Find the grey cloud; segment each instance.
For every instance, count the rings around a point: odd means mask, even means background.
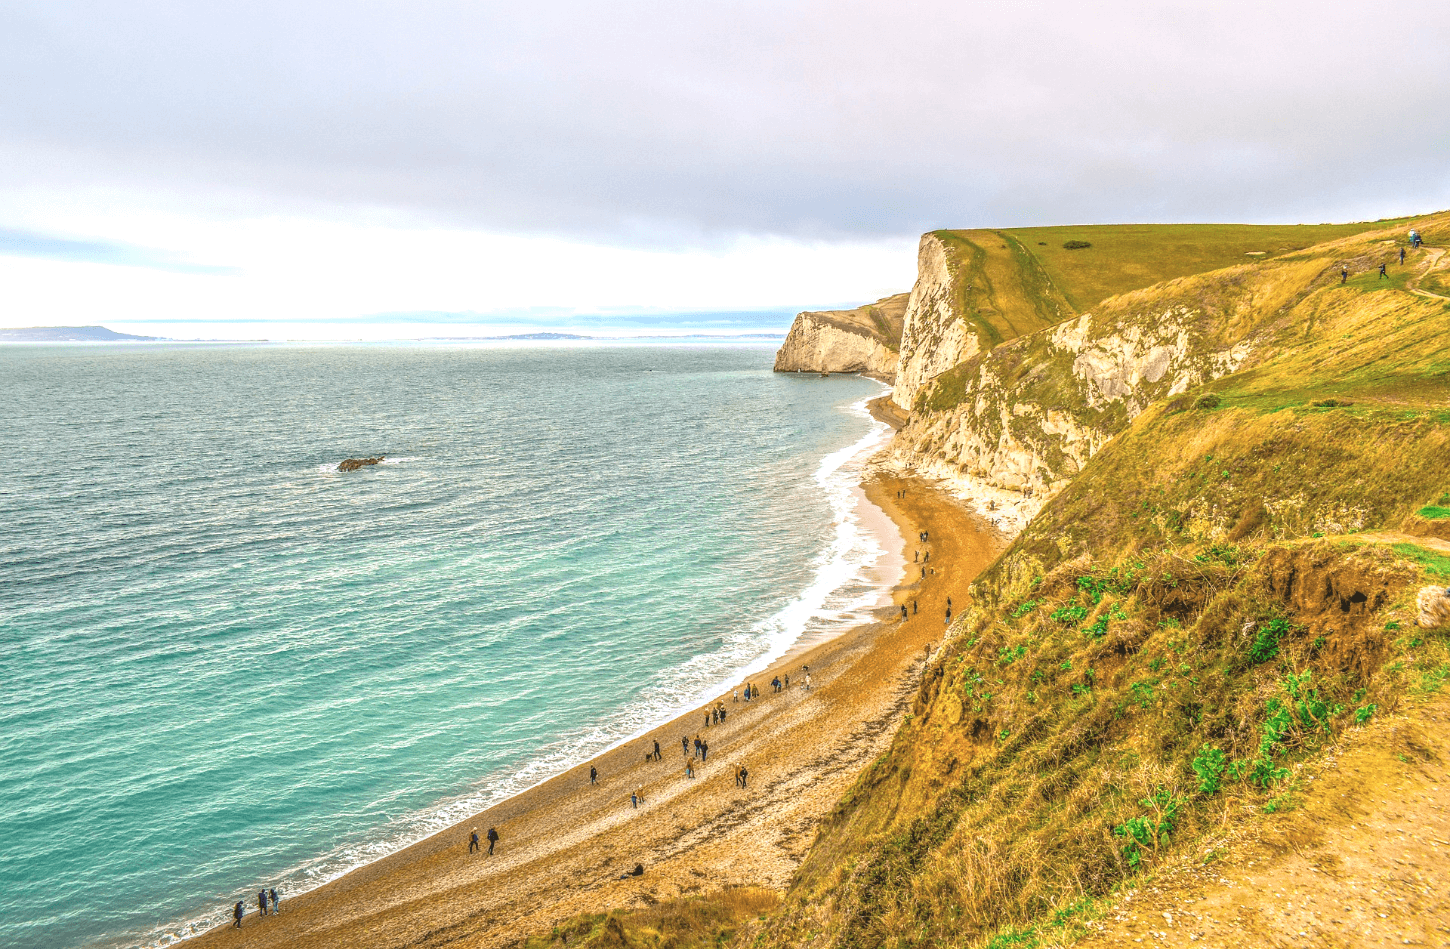
[[[390,210],[473,226],[627,242],[710,241],[745,232],[828,238],[893,236],[934,227],[1124,220],[1288,220],[1374,216],[1450,206],[1450,116],[1437,101],[1450,79],[1450,6],[1330,2],[1183,3],[773,2],[460,3],[103,3],[11,1],[0,8],[0,173],[14,183],[97,182],[206,195],[222,203]]]

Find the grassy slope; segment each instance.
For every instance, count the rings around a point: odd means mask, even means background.
[[[986,349],[1072,316],[1072,307],[1044,271],[1035,257],[1017,240],[996,230],[933,231],[946,249],[953,278],[953,310],[975,328]]]
[[[813,311],[808,314],[819,321],[829,323],[846,330],[875,338],[893,352],[899,351],[903,329],[904,317],[909,294],[903,293],[887,297],[877,301],[851,310],[823,311]]]
[[[1294,799],[1297,763],[1326,749],[1343,728],[1437,690],[1450,676],[1450,632],[1417,630],[1412,600],[1421,583],[1450,581],[1450,557],[1421,545],[1360,542],[1357,531],[1396,530],[1450,493],[1450,306],[1411,295],[1399,281],[1378,281],[1370,268],[1393,249],[1367,234],[1296,255],[1267,271],[1254,265],[1172,283],[1107,306],[1152,311],[1193,298],[1221,327],[1204,338],[1257,337],[1260,356],[1238,373],[1149,408],[1093,459],[974,586],[972,603],[925,675],[916,707],[886,755],[867,770],[826,823],[781,911],[738,931],[737,944],[788,946],[1035,945],[1076,936],[1122,884],[1236,820],[1268,820]],[[625,923],[589,945],[701,945],[663,937],[656,922]],[[1340,287],[1333,273],[1344,258],[1371,272]],[[1439,215],[1424,230],[1450,230],[1450,215]],[[1030,339],[1010,348],[1031,354]]]
[[[1368,223],[1303,225],[1184,224],[1180,225],[1098,225],[1008,229],[1002,233],[1014,237],[1037,258],[1045,272],[1078,313],[1087,311],[1108,297],[1145,287],[1170,279],[1251,262],[1251,251],[1274,257],[1352,235],[1393,226],[1403,221],[1385,221]],[[1066,250],[1062,245],[1071,239],[1091,242],[1088,249]]]
[[[1387,708],[1450,677],[1450,646],[1444,633],[1414,631],[1412,599],[1420,583],[1450,575],[1450,560],[1419,546],[1300,540],[1325,529],[1395,528],[1450,489],[1450,311],[1364,277],[1342,287],[1323,276],[1300,292],[1267,294],[1268,313],[1208,307],[1227,323],[1244,318],[1275,341],[1267,358],[1207,388],[1219,398],[1215,409],[1195,409],[1201,390],[1148,410],[1089,464],[976,585],[974,604],[924,682],[914,718],[841,806],[809,857],[788,910],[774,922],[769,941],[781,945],[1034,944],[1069,930],[1119,883],[1247,806],[1269,807],[1292,787],[1292,763],[1324,746],[1364,708]],[[1193,765],[1207,747],[1221,752],[1228,768],[1216,793],[1206,793]],[[1311,259],[1374,258],[1376,237],[1324,248]],[[1213,297],[1214,277],[1164,289]],[[1242,295],[1242,269],[1223,275],[1225,300]],[[1329,397],[1349,405],[1315,406]]]

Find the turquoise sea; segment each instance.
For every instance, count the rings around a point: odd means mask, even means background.
[[[128,345],[0,346],[0,944],[14,949],[162,945],[221,920],[229,905],[269,885],[293,896],[560,771],[711,693],[798,639],[843,626],[878,599],[882,544],[862,527],[851,491],[860,462],[885,432],[863,409],[881,387],[861,378],[772,375],[772,345]],[[383,453],[386,464],[340,475],[339,459]]]

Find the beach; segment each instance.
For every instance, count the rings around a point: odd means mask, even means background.
[[[816,827],[867,764],[884,750],[915,695],[916,677],[930,649],[943,636],[947,598],[959,610],[972,580],[1003,549],[1003,539],[955,500],[925,483],[869,469],[861,488],[904,538],[905,575],[892,591],[892,606],[878,610],[876,618],[824,643],[802,645],[750,679],[762,694],[751,703],[722,693],[727,721],[706,726],[703,706],[433,836],[295,898],[284,893],[280,915],[260,919],[251,900],[242,928],[217,927],[192,941],[198,946],[390,947],[452,945],[486,947],[512,945],[578,913],[641,906],[739,884],[784,890],[814,838]],[[699,737],[709,744],[708,760],[693,762],[696,778],[687,778],[681,740]],[[495,854],[487,855],[487,829],[496,828],[500,838]],[[777,694],[769,682],[789,674],[791,686]],[[469,854],[469,835],[476,829],[483,852]],[[924,579],[915,556],[930,551]],[[735,780],[739,767],[749,769],[745,788]],[[657,740],[661,759],[647,758]],[[645,870],[639,877],[626,875],[637,864]],[[598,783],[590,785],[590,767],[598,770]],[[929,531],[928,544],[916,542],[921,531]],[[902,623],[901,605],[913,611]]]

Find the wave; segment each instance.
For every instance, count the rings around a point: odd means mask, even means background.
[[[374,839],[338,848],[237,892],[275,885],[285,899],[316,888],[448,828],[500,802],[539,785],[600,754],[612,750],[721,695],[728,687],[764,670],[800,643],[829,638],[870,619],[869,613],[887,597],[895,578],[872,576],[889,552],[863,521],[861,506],[867,504],[858,487],[863,466],[889,438],[890,428],[869,414],[869,397],[846,406],[844,410],[868,422],[868,431],[857,441],[823,457],[812,477],[831,507],[833,533],[823,550],[813,559],[811,581],[773,614],[728,636],[719,649],[696,656],[671,670],[669,680],[653,683],[612,718],[549,746],[506,773],[492,775],[473,789],[392,821]],[[168,947],[230,921],[227,897],[218,896],[219,910],[167,925],[143,936],[142,946]],[[386,465],[418,460],[411,456],[385,460]],[[336,463],[318,467],[320,471],[337,471]]]

